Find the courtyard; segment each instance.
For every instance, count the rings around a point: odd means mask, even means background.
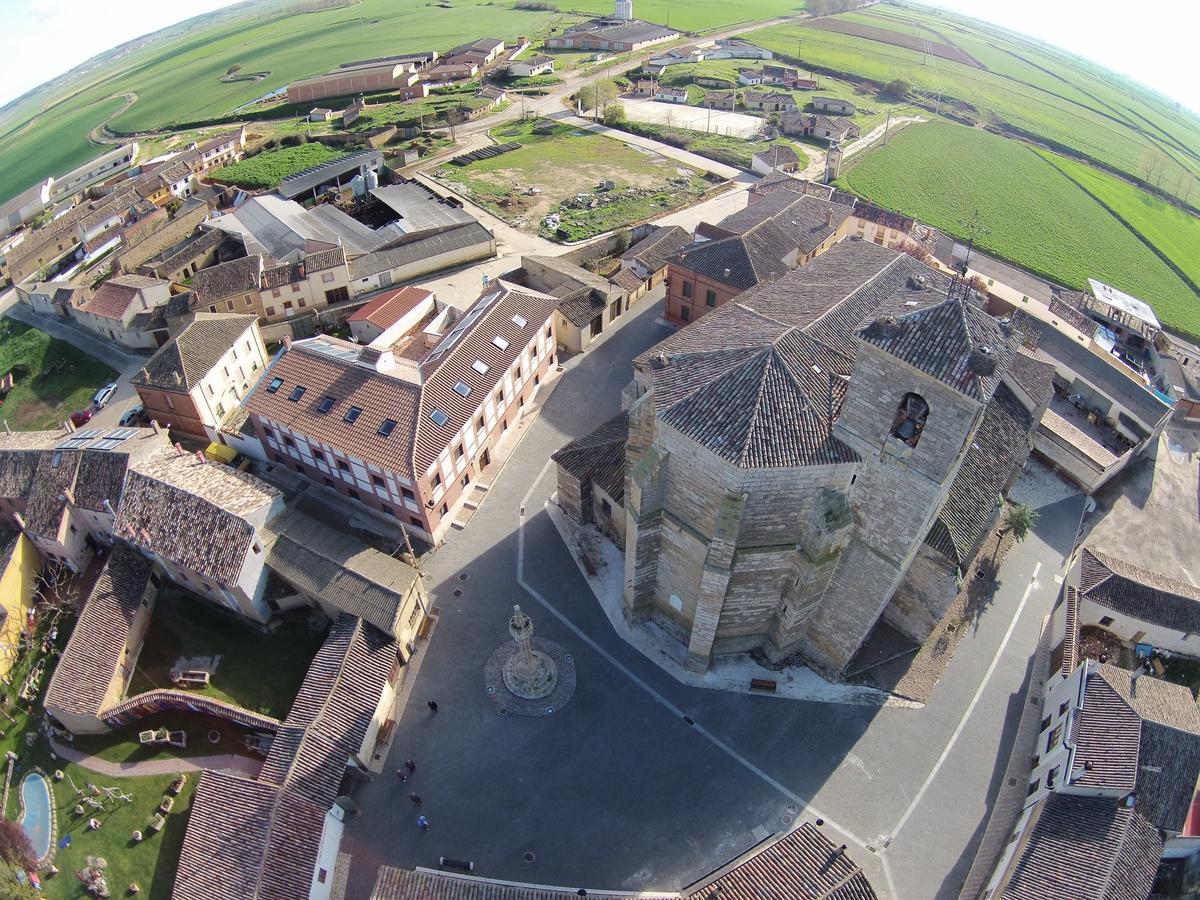
[[[440,616],[409,686],[386,773],[411,757],[418,768],[406,786],[381,776],[355,795],[364,813],[349,822],[342,850],[352,855],[349,896],[367,895],[379,864],[436,867],[440,855],[472,861],[482,877],[602,889],[674,890],[684,887],[767,836],[816,819],[868,874],[882,897],[947,898],[956,896],[1001,785],[1009,746],[1019,718],[1030,653],[1059,587],[1055,577],[1075,537],[1083,500],[1076,494],[1046,501],[1032,535],[1012,549],[999,568],[995,598],[966,632],[939,685],[921,709],[876,707],[716,692],[684,686],[617,636],[542,506],[555,487],[548,454],[617,411],[632,357],[669,334],[648,306],[571,364],[470,525],[429,558],[425,567]],[[491,654],[508,639],[507,624],[514,602],[533,617],[536,633],[572,655],[578,683],[570,701],[545,717],[499,715],[486,690],[484,667]],[[421,833],[406,793],[416,791],[432,827]]]
[[[0,319],[0,377],[13,374],[14,386],[5,393],[0,390],[0,415],[12,430],[57,429],[75,411],[89,407],[93,395],[100,387],[117,379],[117,372],[98,360],[81,352],[70,345],[26,324],[5,317]]]
[[[447,164],[438,168],[434,176],[515,227],[562,241],[576,241],[665,213],[701,198],[707,189],[716,185],[695,169],[642,148],[631,146],[606,136],[578,130],[572,125],[539,120],[500,127],[491,133],[498,146],[517,144],[516,148],[462,165]]]

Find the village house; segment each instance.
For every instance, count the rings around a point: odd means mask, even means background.
[[[34,220],[44,212],[50,204],[50,193],[54,178],[47,178],[16,195],[0,205],[0,238],[6,237],[23,225]]]
[[[425,70],[423,74],[425,80],[417,86],[426,89],[427,96],[428,84],[473,79],[479,74],[479,64],[469,59],[461,59],[455,62],[448,62],[444,61]]]
[[[679,104],[686,104],[688,100],[688,94],[686,86],[673,86],[659,85],[655,92],[653,99],[660,102]]]
[[[571,49],[622,52],[633,52],[672,40],[678,36],[678,32],[661,26],[634,19],[624,19],[617,16],[609,18],[599,18],[576,24],[560,33],[551,35],[546,41],[546,46],[551,49]]]
[[[537,291],[560,298],[555,317],[555,329],[558,345],[573,353],[584,352],[591,342],[603,332],[605,325],[613,322],[628,309],[628,294],[621,286],[572,262],[565,257],[527,256],[521,258],[521,269],[503,276]]]
[[[362,344],[370,344],[381,339],[386,346],[391,346],[399,340],[412,332],[416,325],[440,309],[435,294],[431,291],[414,285],[382,291],[352,313],[346,320],[354,340]]]
[[[775,660],[797,653],[821,672],[838,677],[880,620],[920,643],[957,594],[956,578],[995,523],[1001,494],[1012,484],[1030,450],[1039,404],[1049,392],[1049,367],[1026,365],[1018,338],[986,314],[973,296],[947,297],[945,278],[905,255],[862,241],[844,241],[806,266],[744,294],[635,359],[635,379],[626,392],[628,428],[624,493],[625,611],[633,622],[652,620],[687,646],[689,666],[703,671],[714,655],[760,649]],[[582,510],[589,480],[593,510],[618,499],[595,485],[612,484],[602,446],[615,437],[601,428],[592,470],[585,455],[563,460],[562,478]]]
[[[18,301],[24,303],[41,315],[65,318],[70,318],[74,308],[83,304],[92,295],[89,287],[66,281],[39,282],[25,286],[18,286],[16,290]]]
[[[780,121],[780,130],[785,134],[790,136],[811,137],[825,140],[830,143],[840,143],[859,136],[859,127],[848,119],[798,111],[794,108],[784,111]]]
[[[55,178],[50,186],[50,203],[57,204],[95,184],[131,167],[136,162],[140,148],[137,141],[120,145],[71,171]]]
[[[287,85],[287,99],[290,104],[301,104],[331,98],[365,94],[403,92],[418,84],[418,76],[410,64],[385,62],[376,64],[371,63],[341,68],[326,74],[298,80]]]
[[[810,103],[814,111],[834,114],[838,116],[854,116],[857,110],[855,103],[849,100],[841,98],[824,96],[813,96]]]
[[[13,432],[0,435],[0,522],[25,534],[47,564],[64,566],[72,572],[83,572],[99,549],[111,544],[116,510],[121,500],[128,466],[168,447],[167,433],[158,428],[86,428],[74,431]]]
[[[736,91],[710,90],[703,95],[702,107],[727,111],[735,111],[737,103],[737,95]]]
[[[795,101],[790,95],[773,91],[756,91],[750,90],[742,93],[742,104],[748,110],[767,113],[781,113],[794,112],[797,108]]]
[[[193,439],[214,441],[220,425],[238,406],[267,364],[267,355],[254,315],[215,314],[200,312],[189,325],[155,353],[131,380],[145,408],[145,416]]]
[[[71,308],[71,317],[83,327],[104,338],[112,340],[128,348],[153,348],[159,345],[153,333],[141,327],[143,322],[139,315],[165,305],[170,298],[169,282],[140,275],[120,275],[109,279],[96,288],[89,299],[78,306]]]
[[[765,150],[756,152],[752,157],[751,164],[751,170],[757,174],[764,175],[774,172],[794,173],[800,170],[803,161],[792,147],[781,144],[776,144]]]
[[[144,262],[168,248],[192,237],[210,213],[209,206],[198,199],[193,198],[184,202],[171,218],[165,209],[157,210],[155,215],[143,219],[122,230],[119,244],[113,253],[113,268],[116,273],[154,274],[138,271]]]
[[[621,256],[621,269],[613,279],[618,280],[621,272],[630,270],[642,284],[636,289],[629,288],[631,304],[647,292],[664,283],[667,276],[669,258],[691,243],[691,235],[680,226],[652,226],[645,235],[629,247]]]
[[[440,335],[428,328],[391,346],[359,345],[325,336],[291,343],[275,358],[245,404],[271,463],[286,467],[398,521],[425,540],[437,543],[464,509],[469,514],[478,482],[485,488],[493,473],[495,447],[518,421],[558,361],[554,322],[557,298],[497,280],[453,326]]]
[[[307,254],[297,262],[268,266],[262,256],[256,254],[199,270],[193,275],[191,306],[196,311],[250,313],[269,324],[316,311],[350,299],[350,274],[343,248],[335,248]]]
[[[738,84],[745,86],[756,86],[762,84],[765,79],[761,71],[752,69],[740,69],[738,75]]]
[[[811,197],[778,191],[727,217],[715,226],[703,222],[696,230],[696,240],[668,260],[667,289],[664,318],[671,324],[687,325],[751,287],[777,279],[793,268],[806,264],[846,236],[851,210],[845,206]]]
[[[499,39],[491,38],[482,38],[446,51],[443,57],[442,64],[455,65],[465,63],[471,63],[479,67],[484,67],[495,61],[505,48],[505,42]]]
[[[507,95],[507,91],[503,89],[492,86],[488,86],[480,89],[475,96],[487,101],[486,109],[493,109],[505,102]]]
[[[154,254],[139,265],[136,273],[175,282],[182,282],[192,277],[201,269],[217,263],[219,249],[225,238],[221,231],[214,229],[200,229],[194,233]]]

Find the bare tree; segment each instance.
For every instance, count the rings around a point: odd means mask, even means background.
[[[18,822],[0,817],[0,859],[12,866],[27,870],[35,870],[37,866],[37,856],[30,840],[24,829]]]

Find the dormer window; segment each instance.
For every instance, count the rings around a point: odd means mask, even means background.
[[[904,395],[899,405],[891,430],[891,435],[911,447],[916,447],[923,432],[929,411],[928,403],[919,395],[911,392]]]

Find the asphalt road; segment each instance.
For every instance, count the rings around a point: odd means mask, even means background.
[[[430,557],[425,568],[440,617],[398,726],[389,773],[406,757],[417,761],[417,773],[403,788],[387,773],[358,792],[363,814],[349,822],[343,850],[352,854],[349,897],[366,897],[379,865],[436,866],[440,855],[474,860],[481,876],[598,889],[679,889],[799,817],[823,817],[832,839],[845,841],[882,895],[916,899],[953,897],[967,870],[1004,768],[1027,668],[1041,622],[1059,591],[1054,577],[1072,544],[1083,502],[1079,496],[1043,508],[1034,533],[1004,560],[995,601],[973,624],[930,703],[920,710],[837,705],[715,692],[683,686],[616,637],[542,507],[555,485],[549,453],[617,411],[632,357],[668,334],[647,306],[569,367],[470,524]],[[538,634],[560,644],[576,661],[578,684],[573,700],[545,719],[499,715],[485,691],[483,668],[488,656],[507,639],[506,622],[515,602],[532,614]],[[421,833],[407,793],[418,792],[433,827]],[[436,716],[425,705],[429,698],[440,703]],[[523,579],[517,572],[523,542]]]

